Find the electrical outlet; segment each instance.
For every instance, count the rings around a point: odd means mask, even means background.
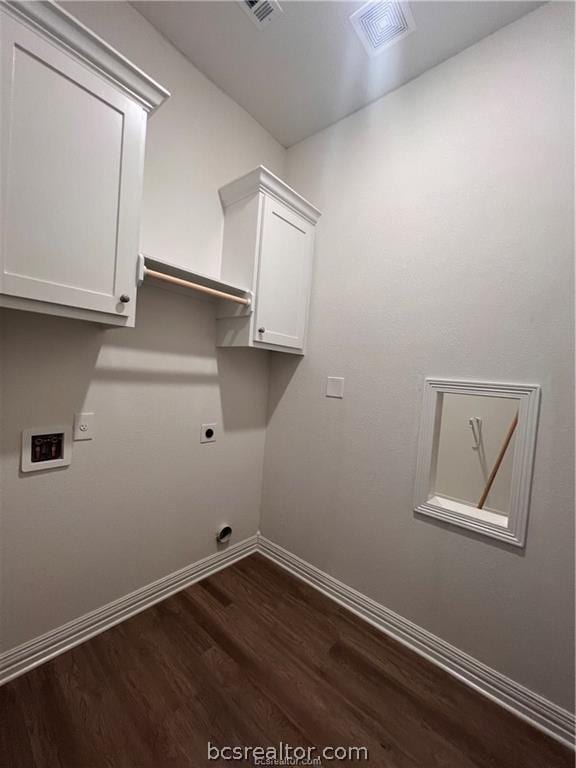
[[[209,424],[202,424],[201,429],[200,442],[203,443],[216,442],[216,429],[217,425],[214,423]]]
[[[74,417],[74,426],[73,437],[74,441],[92,440],[94,436],[94,423],[95,413],[77,413]]]

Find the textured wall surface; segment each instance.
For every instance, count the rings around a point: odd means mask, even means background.
[[[276,356],[271,369],[262,530],[267,537],[500,671],[567,708],[572,705],[574,529],[573,376],[573,18],[569,3],[552,3],[519,20],[395,92],[288,151],[289,182],[323,211],[318,233],[308,354],[300,364]],[[412,502],[422,383],[425,376],[541,383],[542,404],[527,546],[522,551],[412,514]],[[327,374],[346,377],[346,399],[333,401],[322,396]]]
[[[326,571],[557,703],[569,708],[572,698],[574,524],[573,519],[573,22],[569,3],[545,6],[376,103],[289,151],[289,181],[324,211],[319,228],[308,354],[303,360],[272,355],[268,390],[268,358],[252,350],[214,350],[214,310],[210,303],[146,286],[139,294],[137,329],[105,330],[91,324],[0,310],[2,649],[10,648],[214,552],[214,527],[225,519],[234,525],[236,541],[257,531],[266,444],[262,526],[264,534]],[[198,73],[126,3],[66,4],[83,21],[174,92],[171,100],[149,121],[141,247],[149,254],[218,275],[222,222],[217,187],[261,163],[282,175],[286,152],[236,104]],[[527,547],[522,551],[413,515],[411,510],[422,383],[426,375],[541,383],[542,407]],[[19,476],[19,433],[26,427],[70,420],[80,409],[96,412],[96,440],[74,445],[73,464],[65,470]],[[322,394],[326,375],[346,376],[345,400],[326,400]],[[199,446],[199,425],[214,420],[222,426],[216,444]]]

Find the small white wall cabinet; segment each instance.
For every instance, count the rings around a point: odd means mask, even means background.
[[[321,214],[317,209],[263,166],[222,188],[219,193],[225,214],[221,277],[230,283],[244,286],[253,292],[254,299],[252,308],[235,308],[221,301],[218,311],[217,344],[221,347],[251,347],[297,354],[304,354],[312,269],[315,226]]]
[[[134,326],[140,204],[147,114],[158,107],[169,93],[62,9],[50,2],[0,2],[0,106],[1,110],[0,305],[15,308],[127,326]]]

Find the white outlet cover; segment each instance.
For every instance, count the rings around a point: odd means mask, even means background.
[[[92,412],[88,413],[77,413],[74,417],[74,424],[73,439],[76,441],[92,440],[94,437],[94,428],[95,414]]]
[[[326,390],[326,397],[336,398],[343,399],[344,395],[344,377],[327,377]]]
[[[210,423],[208,424],[202,424],[201,429],[200,442],[203,443],[216,442],[217,423]]]

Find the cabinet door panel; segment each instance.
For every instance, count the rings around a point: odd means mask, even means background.
[[[313,238],[313,229],[309,223],[292,212],[287,206],[268,198],[265,202],[256,303],[256,319],[254,327],[254,339],[261,342],[299,349],[303,347],[307,315]]]
[[[141,189],[141,164],[146,116],[139,106],[36,33],[0,13],[2,40],[3,227],[1,288],[4,294],[130,317],[135,299],[135,268],[138,244],[138,205]],[[129,305],[119,303],[119,295],[126,294],[133,300]]]

